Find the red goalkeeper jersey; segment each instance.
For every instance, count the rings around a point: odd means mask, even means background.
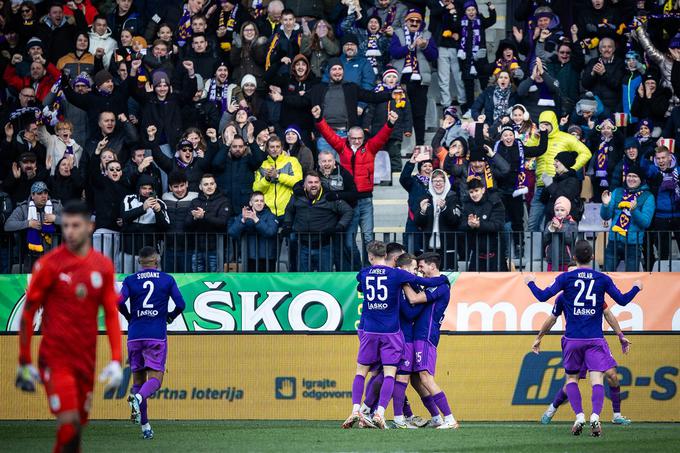
[[[111,260],[98,252],[91,249],[85,257],[75,255],[62,245],[39,259],[34,266],[26,297],[26,302],[22,316],[20,339],[20,364],[31,363],[31,351],[30,346],[34,316],[39,307],[43,307],[41,330],[43,338],[40,346],[39,367],[61,368],[66,367],[92,375],[95,367],[99,307],[104,306],[107,332],[112,352],[112,360],[121,361],[121,336],[117,308],[118,296],[114,284],[114,270]]]

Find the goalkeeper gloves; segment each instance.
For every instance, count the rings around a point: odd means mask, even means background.
[[[36,383],[40,382],[40,376],[38,370],[31,364],[18,366],[15,384],[16,387],[25,392],[35,392],[36,388]]]
[[[116,388],[120,385],[123,376],[123,372],[120,363],[117,361],[111,361],[103,370],[99,377],[99,381],[104,384],[104,391],[107,392]]]

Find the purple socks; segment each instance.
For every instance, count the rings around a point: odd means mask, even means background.
[[[363,395],[365,379],[365,376],[359,375],[355,375],[352,387],[352,404],[361,404],[361,402]]]
[[[380,390],[383,383],[384,375],[381,373],[379,373],[369,379],[366,389],[366,397],[364,401],[367,407],[371,407],[374,412],[380,394]]]
[[[404,397],[403,414],[408,418],[413,416],[412,408],[411,410],[410,404],[407,397],[405,395]]]
[[[593,413],[599,415],[602,411],[603,406],[604,402],[604,388],[602,384],[597,384],[592,387],[592,395],[591,399],[592,403]]]
[[[394,415],[399,416],[403,415],[403,409],[405,404],[407,384],[402,382],[394,382],[393,399],[393,407]]]
[[[574,382],[569,382],[565,387],[565,391],[569,401],[575,414],[583,413],[582,402],[581,395],[578,386],[578,384]]]
[[[560,389],[555,396],[552,404],[554,408],[558,408],[561,405],[568,399],[567,395],[564,390],[564,388],[560,388]]]
[[[161,384],[157,378],[151,378],[146,381],[141,387],[138,393],[142,396],[143,400],[145,400],[159,389]]]
[[[432,395],[427,395],[429,396],[421,397],[421,399],[425,407],[429,412],[432,417],[439,415],[439,410],[436,403],[434,402],[433,397]]]
[[[434,402],[438,408],[445,417],[452,415],[451,409],[450,408],[446,397],[443,391],[432,397]]]
[[[612,408],[614,413],[620,413],[621,411],[620,387],[618,386],[616,387],[610,387],[610,397],[612,404]]]
[[[391,376],[385,376],[383,382],[382,387],[380,393],[379,402],[379,406],[384,407],[382,408],[387,408],[388,405],[393,393],[395,385],[395,378]],[[403,406],[403,400],[402,403]]]

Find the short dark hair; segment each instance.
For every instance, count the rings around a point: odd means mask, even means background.
[[[396,242],[391,242],[386,244],[386,253],[388,256],[391,255],[396,254],[394,253],[402,254],[406,251],[405,247],[401,244]]]
[[[157,251],[154,247],[150,246],[145,246],[140,249],[138,254],[139,258],[139,260],[148,260],[157,255],[159,255]]]
[[[367,244],[367,252],[372,255],[378,257],[386,257],[386,247],[384,242],[380,241],[372,241]]]
[[[250,200],[251,200],[256,196],[264,196],[263,192],[259,191],[253,191],[250,196]]]
[[[664,145],[661,145],[655,148],[655,154],[661,153],[665,152],[670,153],[670,149]]]
[[[214,180],[216,180],[215,176],[213,174],[209,173],[205,173],[201,176],[201,180],[206,178],[210,178]]]
[[[402,253],[402,254],[398,256],[395,263],[397,267],[402,267],[409,264],[416,259],[414,256],[408,253]]]
[[[441,258],[439,254],[436,252],[426,252],[417,257],[417,262],[423,261],[427,264],[434,264],[438,270],[439,269],[440,269],[441,262]]]
[[[303,181],[305,181],[307,177],[312,176],[310,177],[320,178],[320,176],[318,172],[314,170],[309,170],[304,174]]]
[[[294,17],[296,16],[294,11],[293,10],[289,8],[286,8],[282,11],[281,16],[288,15],[293,15]]]
[[[79,215],[86,218],[89,221],[91,217],[91,212],[86,203],[80,200],[73,200],[66,203],[63,207],[61,211],[62,215]]]
[[[207,40],[207,37],[205,33],[201,32],[197,33],[193,33],[191,38],[193,42],[193,40],[198,37],[202,37]]]
[[[95,17],[93,21],[93,22],[97,20],[103,20],[107,22],[108,24],[108,20],[106,16],[101,14],[96,16]]]
[[[188,180],[185,172],[181,170],[173,170],[168,177],[168,186],[171,186],[175,184],[179,184],[184,182],[188,182]]]
[[[585,240],[579,240],[575,243],[574,250],[574,258],[578,264],[587,264],[591,262],[594,254],[593,249],[591,243]]]

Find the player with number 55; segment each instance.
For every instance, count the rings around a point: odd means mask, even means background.
[[[160,257],[155,248],[146,246],[139,251],[139,262],[141,270],[125,278],[121,290],[121,297],[117,308],[128,321],[128,352],[130,368],[133,374],[133,387],[128,400],[131,410],[131,419],[134,423],[141,424],[143,439],[153,439],[153,432],[147,418],[147,399],[159,389],[162,383],[167,355],[167,326],[185,309],[185,303],[173,277],[158,270]],[[170,297],[175,302],[175,309],[169,313],[168,306]],[[126,304],[129,298],[129,310]]]

